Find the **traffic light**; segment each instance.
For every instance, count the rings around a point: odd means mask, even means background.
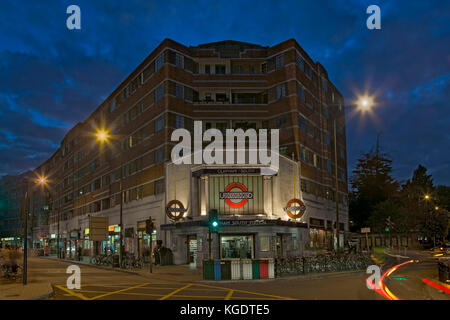
[[[150,235],[152,234],[154,227],[154,223],[151,217],[149,218],[151,219],[147,219],[146,222],[146,233]]]
[[[218,218],[218,211],[215,209],[211,209],[209,212],[209,228],[210,232],[215,233],[219,231],[220,229],[220,222]]]
[[[385,231],[388,232],[392,229],[393,229],[395,224],[392,222],[390,216],[387,218],[386,219],[386,224]]]

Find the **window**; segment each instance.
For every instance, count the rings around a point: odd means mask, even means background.
[[[306,120],[303,116],[300,116],[299,119],[299,125],[300,129],[306,132],[307,129]]]
[[[300,157],[302,161],[307,162],[307,152],[305,148],[303,146],[301,149]]]
[[[224,65],[215,65],[215,74],[225,74],[226,70],[226,66]]]
[[[323,78],[322,81],[322,90],[326,92],[328,91],[327,80]],[[333,96],[333,101],[334,99],[334,94]]]
[[[318,167],[318,158],[317,154],[313,154],[313,163],[314,167],[318,168],[316,167]]]
[[[245,259],[254,259],[254,240],[252,235],[220,235],[220,244],[221,258],[224,259],[236,258]]]
[[[261,63],[261,73],[267,73],[267,63],[263,63],[262,65]]]
[[[114,110],[116,106],[115,99],[112,99],[111,103],[110,101],[109,112],[112,112]]]
[[[205,74],[210,74],[211,73],[210,66],[211,65],[206,65],[204,66],[205,70]]]
[[[286,118],[284,115],[280,117],[277,120],[276,126],[277,128],[281,128],[285,125],[283,124],[286,124]]]
[[[275,61],[275,66],[276,70],[282,68],[284,65],[284,54],[279,54],[281,55],[276,56]]]
[[[176,83],[175,86],[176,97],[180,99],[184,99],[184,86],[180,84]]]
[[[310,66],[308,65],[310,64],[305,64],[305,68],[304,68],[305,70],[304,71],[307,76],[311,79],[312,77],[312,70]]]
[[[155,120],[155,133],[163,129],[164,127],[164,115],[161,115],[160,117]]]
[[[159,163],[163,162],[164,158],[164,147],[162,147],[157,150],[156,149],[155,156],[155,163]]]
[[[184,128],[184,117],[180,115],[176,115],[175,127],[178,129],[179,128]]]
[[[328,106],[324,106],[324,112],[323,112],[325,117],[328,118],[329,117],[329,113]]]
[[[332,167],[330,159],[326,159],[326,171],[330,173],[331,173],[332,169]]]
[[[155,91],[155,101],[157,101],[161,99],[164,95],[164,83],[162,83]]]
[[[184,69],[184,56],[180,54],[176,53],[176,66],[179,68]]]
[[[155,64],[155,72],[157,71],[163,66],[164,62],[164,55],[162,54],[156,59]]]
[[[165,189],[164,184],[164,180],[159,180],[155,182],[155,194],[159,194],[164,192]]]
[[[305,102],[306,101],[305,96],[305,94],[303,88],[299,83],[298,86],[298,95],[301,100]]]
[[[285,97],[286,93],[285,86],[285,84],[281,84],[276,87],[277,95],[277,99],[279,99],[283,97]]]
[[[296,54],[296,63],[299,68],[304,72],[304,62],[300,55],[298,54]]]
[[[325,133],[325,142],[328,146],[329,145],[331,144],[330,135],[329,133]]]

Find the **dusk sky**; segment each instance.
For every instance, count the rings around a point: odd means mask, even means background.
[[[450,184],[450,1],[444,1],[310,1],[206,1],[180,0],[154,1],[148,0],[106,1],[82,0],[60,1],[14,1],[1,0],[0,8],[0,175],[20,173],[38,166],[54,152],[69,129],[89,115],[162,40],[169,38],[189,46],[223,40],[235,40],[271,46],[294,37],[313,60],[321,62],[327,70],[330,78],[350,104],[357,93],[365,92],[376,93],[377,106],[372,117],[351,117],[347,124],[348,165],[349,177],[359,155],[375,146],[377,132],[381,133],[381,148],[393,158],[394,176],[401,181],[408,179],[419,163],[426,166],[437,184]],[[66,26],[66,7],[76,3],[81,9],[81,30],[68,30]],[[381,9],[381,30],[369,30],[366,26],[366,7],[376,3]]]

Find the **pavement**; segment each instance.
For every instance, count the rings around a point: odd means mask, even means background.
[[[161,300],[314,300],[385,300],[391,297],[367,288],[366,281],[368,275],[364,271],[356,272],[342,272],[322,274],[314,274],[273,279],[237,281],[202,281],[202,269],[191,269],[188,265],[166,266],[154,266],[151,275],[147,265],[144,269],[127,270],[115,269],[105,266],[95,266],[82,262],[44,257],[30,257],[29,262],[28,285],[24,287],[19,279],[12,283],[1,282],[0,299],[40,299],[63,300],[142,300],[146,299]],[[385,287],[396,299],[423,299],[450,300],[450,294],[445,292],[445,284],[438,284],[436,258],[428,252],[400,252],[386,251],[386,256],[381,266]],[[67,267],[76,264],[81,268],[81,287],[77,289],[68,289],[67,280],[70,274],[66,273]],[[433,283],[437,283],[437,287],[423,281],[427,279]]]

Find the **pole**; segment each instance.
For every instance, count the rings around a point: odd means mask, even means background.
[[[122,262],[123,244],[123,239],[122,235],[123,233],[122,229],[123,219],[123,184],[122,182],[124,178],[123,162],[122,161],[121,170],[120,190],[120,220],[119,225],[120,229],[119,238],[120,245],[119,252],[119,266],[122,266]]]
[[[25,195],[24,214],[25,214],[24,221],[24,237],[23,235],[24,240],[23,261],[23,285],[27,285],[27,254],[28,244],[27,246],[28,240],[28,214],[27,209],[28,195],[28,191],[26,191]]]
[[[211,249],[212,237],[210,229],[208,234],[209,250],[209,260],[212,260],[212,253]]]
[[[149,270],[151,274],[152,272],[152,242],[153,226],[152,226],[150,234],[150,242],[149,246],[150,248],[149,261],[150,259],[149,264]],[[151,225],[153,223],[151,219],[152,219],[150,216],[150,221]]]
[[[334,119],[334,150],[335,170],[335,194],[336,214],[336,226],[335,230],[336,238],[336,250],[338,253],[339,249],[339,206],[338,185],[338,170],[337,153],[336,124],[337,124],[336,120],[336,116]]]
[[[368,234],[368,232],[365,233],[366,237],[366,247],[369,252]]]

